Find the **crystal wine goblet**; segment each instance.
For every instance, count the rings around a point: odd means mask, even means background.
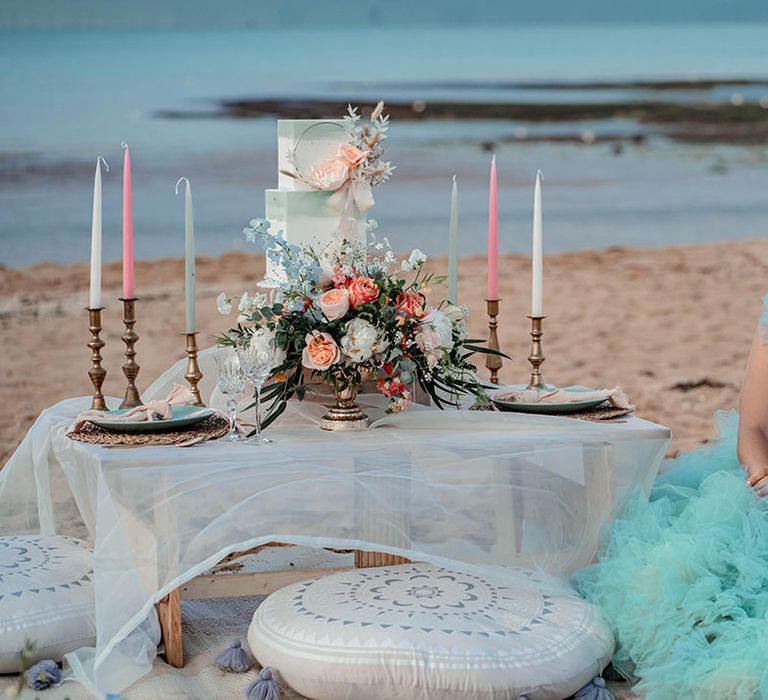
[[[236,427],[237,401],[237,396],[244,391],[246,379],[238,355],[230,350],[218,354],[214,357],[218,373],[217,380],[218,388],[225,395],[229,421],[229,431],[224,439],[228,441],[240,441],[241,439]]]
[[[247,342],[238,343],[236,350],[243,371],[254,387],[254,398],[256,418],[256,430],[254,435],[246,440],[247,444],[258,445],[264,445],[273,442],[261,434],[261,416],[260,412],[261,396],[261,388],[272,370],[275,358],[276,350],[274,340],[269,338],[260,337]]]

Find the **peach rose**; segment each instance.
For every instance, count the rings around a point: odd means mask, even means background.
[[[354,310],[363,304],[375,301],[379,295],[379,288],[373,280],[367,277],[360,276],[353,279],[348,284],[347,288],[350,304]]]
[[[395,306],[397,310],[406,316],[412,317],[418,319],[424,316],[424,299],[422,295],[416,292],[399,293],[395,300]]]
[[[344,288],[334,288],[321,295],[318,299],[318,305],[330,322],[341,318],[349,311],[350,303],[348,291]]]
[[[349,177],[349,165],[338,157],[322,162],[312,167],[307,177],[307,181],[311,186],[323,191],[335,191],[342,187]]]
[[[366,159],[369,153],[351,145],[340,145],[337,150],[336,159],[346,164],[350,168],[354,168]]]
[[[302,354],[302,365],[308,369],[324,371],[330,368],[333,364],[337,363],[340,357],[340,351],[338,346],[331,336],[327,333],[321,332],[308,333],[305,338],[306,344]]]

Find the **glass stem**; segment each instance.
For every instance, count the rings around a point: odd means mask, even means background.
[[[261,433],[260,399],[261,389],[261,385],[254,385],[254,397],[256,416],[256,437],[260,437]]]
[[[231,437],[235,435],[236,431],[236,423],[237,403],[235,397],[230,395],[227,401],[228,412],[229,416],[229,436]]]

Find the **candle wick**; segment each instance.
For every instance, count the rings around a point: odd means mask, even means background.
[[[452,180],[455,185],[457,181],[457,176],[455,174],[452,176]]]
[[[97,156],[97,164],[98,166],[99,162],[103,163],[104,166],[107,172],[109,171],[109,166],[105,159],[101,156]]]
[[[542,171],[539,169],[537,172],[537,178],[543,180],[544,178]]]
[[[121,142],[121,148],[125,150],[126,149],[128,149],[128,143],[124,140],[122,141]]]
[[[181,182],[186,182],[188,188],[189,187],[190,183],[187,177],[183,176],[181,177],[180,177],[176,183],[175,188],[175,194],[178,195],[179,193],[179,186]]]

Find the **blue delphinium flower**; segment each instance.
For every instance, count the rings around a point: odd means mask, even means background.
[[[248,242],[258,244],[266,248],[264,245],[266,237],[270,235],[269,230],[271,226],[271,222],[269,220],[261,218],[255,218],[250,221],[248,227],[243,228],[243,233]]]
[[[271,224],[267,219],[258,218],[250,220],[248,227],[243,228],[243,233],[248,241],[260,246],[265,252],[271,269],[281,271],[274,277],[265,281],[280,292],[297,293],[308,296],[312,294],[322,274],[322,270],[314,254],[300,246],[286,241],[282,230],[275,233],[270,233]]]

